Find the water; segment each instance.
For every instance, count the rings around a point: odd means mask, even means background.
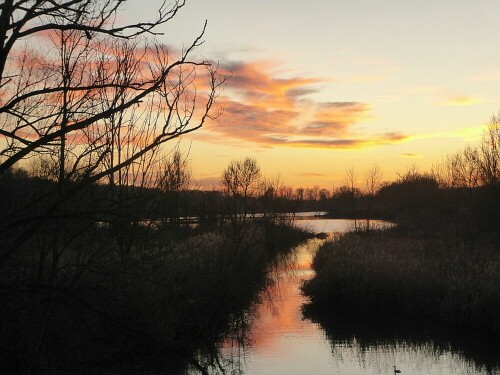
[[[367,224],[367,220],[352,220],[330,219],[325,219],[320,216],[316,217],[308,217],[303,218],[299,217],[296,221],[296,226],[300,227],[315,233],[337,233],[351,231],[353,230],[366,228]],[[394,224],[379,220],[370,220],[369,223],[370,228],[386,228],[391,226]],[[315,249],[311,249],[313,252]]]
[[[325,326],[303,318],[301,306],[308,301],[300,293],[300,286],[303,281],[314,276],[310,266],[313,255],[324,240],[313,239],[295,249],[293,261],[279,269],[274,276],[276,283],[268,292],[271,298],[265,300],[256,306],[253,322],[244,342],[238,345],[228,340],[221,349],[221,369],[212,369],[212,373],[273,375],[326,374],[364,375],[371,374],[394,374],[393,365],[397,366],[403,374],[434,374],[438,375],[471,374],[500,374],[499,360],[500,356],[494,353],[492,358],[485,355],[482,362],[473,359],[483,354],[476,343],[467,339],[455,338],[450,340],[432,336],[425,332],[393,332],[375,327],[353,328],[341,322],[333,326]],[[316,232],[348,231],[354,229],[354,222],[349,220],[310,219],[298,221],[299,226],[306,227]],[[380,221],[370,224],[389,225]]]

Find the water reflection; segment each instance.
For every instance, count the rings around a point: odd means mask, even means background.
[[[299,217],[295,224],[299,227],[310,231],[314,233],[340,233],[348,231],[361,230],[365,229],[367,226],[372,229],[383,229],[394,225],[395,224],[380,220],[350,220],[330,219],[326,219],[319,217],[305,217],[303,218]]]
[[[403,374],[484,374],[489,373],[485,367],[478,367],[471,362],[463,359],[460,355],[449,351],[438,351],[432,342],[418,344],[414,344],[403,341],[367,347],[361,345],[354,339],[348,343],[337,343],[333,345],[332,356],[335,366],[333,373],[344,374],[393,374],[393,366],[395,362]]]
[[[367,322],[353,321],[343,317],[336,318],[331,315],[327,316],[314,313],[305,308],[305,314],[310,320],[319,324],[325,333],[332,350],[332,357],[339,373],[358,374],[392,374],[392,365],[397,365],[403,374],[500,374],[498,344],[486,341],[482,338],[463,335],[457,332],[443,332],[429,331],[421,327],[417,327],[409,323],[377,325]]]
[[[310,265],[314,253],[323,240],[314,239],[296,248],[292,258],[284,261],[271,275],[274,282],[239,323],[243,328],[236,330],[237,334],[225,340],[218,349],[216,365],[206,371],[211,374],[345,374],[349,375],[364,374],[393,374],[393,366],[397,365],[403,374],[500,374],[500,353],[495,343],[486,342],[481,338],[464,337],[448,332],[429,332],[409,324],[397,326],[390,324],[383,326],[366,321],[349,321],[344,318],[334,317],[332,313],[319,313],[303,307],[308,303],[299,291],[301,283],[313,275]],[[317,232],[351,230],[355,223],[345,220],[311,219],[306,221],[298,221],[298,225],[305,225]],[[200,372],[193,369],[192,374]]]

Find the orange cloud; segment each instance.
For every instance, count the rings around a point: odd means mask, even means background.
[[[354,124],[362,120],[366,117],[366,113],[369,109],[369,106],[365,104],[353,102],[335,102],[331,103],[323,103],[317,104],[315,109],[314,118],[312,122],[301,127],[301,133],[305,135],[309,135],[327,137],[343,136],[349,133],[349,127]]]
[[[308,138],[296,140],[291,140],[286,142],[286,145],[294,147],[305,147],[328,148],[350,149],[351,148],[361,148],[402,142],[410,139],[411,137],[402,133],[394,133],[393,132],[370,136],[360,136],[348,138],[326,139],[314,139]]]
[[[399,133],[389,133],[367,136],[356,131],[354,126],[369,118],[370,104],[352,101],[344,102],[322,102],[314,99],[313,95],[319,92],[318,85],[326,83],[326,79],[292,76],[288,74],[286,78],[278,78],[272,72],[274,65],[268,62],[253,63],[233,62],[221,67],[223,73],[232,75],[222,96],[218,99],[218,103],[224,110],[223,115],[218,119],[219,123],[205,126],[207,131],[197,134],[196,137],[213,142],[227,142],[233,140],[255,143],[263,147],[272,147],[357,148],[397,142],[406,139],[406,135]]]
[[[301,77],[285,78],[278,78],[272,77],[268,71],[272,67],[272,63],[267,62],[255,63],[232,62],[223,66],[224,70],[231,74],[231,78],[227,85],[228,89],[242,96],[247,102],[258,106],[267,107],[287,107],[291,105],[300,97],[318,91],[312,87],[310,85],[321,82],[321,80],[316,78],[305,78]]]

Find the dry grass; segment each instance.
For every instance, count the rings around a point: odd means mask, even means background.
[[[366,234],[362,233],[351,233],[324,244],[318,252],[313,265],[316,272],[316,277],[304,284],[303,291],[310,299],[312,305],[335,312],[356,315],[365,319],[403,319],[431,325],[435,324],[483,330],[496,335],[500,335],[500,246],[493,240],[483,239],[468,243],[456,236],[442,234],[431,237],[415,232],[406,232],[394,229]]]

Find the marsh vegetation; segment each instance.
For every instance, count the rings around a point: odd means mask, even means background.
[[[342,235],[324,244],[317,253],[313,263],[315,277],[304,284],[303,291],[312,301],[305,311],[327,311],[329,315],[352,316],[377,324],[400,321],[424,327],[479,332],[485,337],[499,339],[500,331],[500,207],[500,184],[499,154],[500,134],[499,119],[494,117],[485,129],[482,142],[476,147],[471,146],[449,157],[431,173],[421,173],[411,168],[396,181],[381,187],[373,197],[373,205],[383,215],[395,221],[398,227],[375,231],[362,230]]]
[[[170,22],[185,6],[185,1],[159,2],[151,21],[121,24],[122,0],[23,1],[5,0],[0,6],[0,346],[0,372],[16,374],[143,373],[224,372],[219,355],[228,337],[244,345],[256,304],[274,282],[280,262],[298,244],[313,235],[293,226],[297,211],[327,211],[329,217],[354,218],[354,231],[322,244],[313,262],[315,277],[302,286],[311,303],[305,311],[327,311],[375,322],[402,320],[424,326],[480,331],[496,340],[500,334],[499,117],[493,117],[479,145],[467,147],[425,173],[412,168],[391,182],[383,182],[380,165],[367,169],[361,188],[354,168],[347,169],[343,185],[331,191],[320,186],[291,188],[278,177],[264,177],[255,158],[233,159],[221,174],[218,187],[203,191],[193,182],[188,155],[175,142],[222,115],[216,102],[231,72],[220,71],[219,64],[196,57],[205,32],[206,22],[190,43],[177,51],[156,40],[158,28]],[[377,232],[371,219],[391,219],[398,227]]]

